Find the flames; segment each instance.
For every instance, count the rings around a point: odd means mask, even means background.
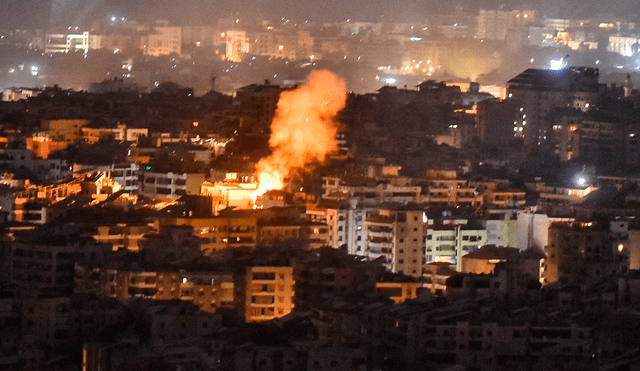
[[[258,188],[256,194],[260,195],[269,190],[283,188],[285,178],[293,168],[306,168],[316,161],[323,161],[326,154],[336,149],[336,126],[333,120],[337,113],[344,107],[346,100],[346,87],[344,81],[329,71],[314,71],[310,75],[305,84],[294,90],[283,92],[280,97],[277,108],[275,117],[271,125],[271,135],[269,143],[272,150],[272,155],[259,161],[256,167],[258,178]]]

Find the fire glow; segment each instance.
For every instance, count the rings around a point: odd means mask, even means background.
[[[329,71],[313,71],[307,81],[297,89],[283,92],[279,99],[275,117],[271,125],[271,135],[269,143],[272,150],[271,156],[261,159],[256,166],[258,177],[258,188],[255,195],[260,196],[269,190],[284,188],[284,180],[288,175],[290,170],[296,168],[304,168],[308,170],[313,162],[322,162],[326,155],[337,148],[335,116],[344,107],[346,100],[346,87],[344,81]]]

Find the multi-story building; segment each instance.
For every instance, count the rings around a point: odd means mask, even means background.
[[[9,171],[27,170],[28,171],[42,181],[54,181],[66,178],[71,175],[71,170],[64,159],[42,159],[33,157],[33,152],[27,149],[0,149],[0,167]]]
[[[334,247],[343,249],[351,255],[359,255],[364,253],[364,242],[366,237],[366,233],[364,229],[364,222],[368,212],[374,209],[360,204],[355,198],[348,201],[343,201],[321,200],[316,208],[326,210],[326,222],[329,228],[329,244]]]
[[[521,108],[516,106],[516,102],[509,100],[487,100],[478,102],[476,120],[477,134],[482,142],[489,145],[498,146],[508,145],[513,142],[513,118],[517,109]]]
[[[11,248],[11,281],[20,287],[53,292],[69,292],[73,289],[74,281],[74,267],[76,263],[98,262],[111,250],[110,246],[91,244],[82,246],[78,244],[72,245],[50,245],[28,242],[19,242],[13,241]]]
[[[206,181],[201,185],[201,194],[207,196],[212,197],[214,205],[214,214],[228,207],[233,207],[243,209],[251,208],[255,203],[254,199],[257,188],[257,184],[254,182],[243,182],[221,181],[213,183]]]
[[[611,245],[612,234],[609,225],[604,225],[594,222],[576,222],[572,223],[554,223],[549,228],[549,241],[544,250],[547,256],[544,260],[542,270],[542,283],[552,283],[563,277],[583,284],[592,283],[605,276],[614,276],[619,270],[619,265],[614,258],[614,249]]]
[[[118,51],[125,50],[130,47],[136,46],[138,45],[134,45],[134,41],[131,35],[127,34],[117,33],[112,33],[110,34],[104,34],[100,35],[96,34],[90,34],[88,39],[89,45],[89,49],[93,50],[102,49],[117,53]]]
[[[244,125],[256,125],[254,131],[262,132],[270,126],[275,114],[280,95],[285,89],[277,85],[271,84],[268,80],[263,84],[251,84],[237,89],[236,94],[236,99],[239,103],[245,117],[253,122],[242,123]]]
[[[457,271],[461,271],[462,256],[477,250],[487,243],[487,231],[475,223],[464,220],[453,221],[449,220],[443,220],[442,222],[434,223],[429,223],[426,234],[426,263],[437,262],[446,262],[455,266]]]
[[[41,132],[39,133],[35,133],[30,137],[26,139],[26,149],[31,151],[35,158],[47,159],[51,153],[61,150],[65,149],[68,144],[66,141],[58,140],[54,140],[49,133],[45,132]]]
[[[231,30],[231,29],[224,32],[226,39],[226,56],[227,60],[234,61],[238,62],[242,60],[243,56],[249,53],[250,47],[249,36],[248,38],[247,32],[240,30]]]
[[[467,180],[457,178],[457,172],[454,170],[428,170],[426,177],[426,185],[424,188],[421,202],[433,205],[454,206],[481,206],[483,203],[483,196],[477,191],[476,187],[469,185]]]
[[[21,317],[20,335],[25,348],[29,347],[34,350],[33,356],[38,357],[38,348],[41,346],[61,349],[70,345],[73,340],[70,336],[73,334],[74,318],[72,314],[70,297],[66,296],[59,297],[26,298],[20,303]],[[27,354],[21,358],[26,360],[30,358]]]
[[[138,225],[118,224],[116,225],[107,225],[98,227],[96,233],[93,237],[98,243],[104,244],[108,244],[112,246],[113,251],[117,251],[121,249],[125,249],[132,252],[139,252],[139,244],[146,234],[154,232],[154,230],[152,226],[146,224]]]
[[[82,51],[86,54],[89,49],[89,31],[78,34],[71,33],[67,34],[47,34],[45,38],[45,53],[64,53]]]
[[[621,153],[617,150],[624,147],[620,146],[621,130],[616,124],[587,119],[585,117],[573,115],[562,115],[559,120],[555,121],[552,127],[556,138],[556,153],[559,157],[561,161],[565,161],[579,158],[590,163],[607,162],[613,161],[617,158],[622,158]]]
[[[524,210],[519,212],[518,211],[516,223],[516,245],[521,251],[531,248],[542,250],[549,243],[548,234],[549,227],[554,223],[571,223],[575,218],[570,218],[550,217],[546,214],[529,210]]]
[[[139,190],[139,180],[140,168],[139,164],[133,163],[128,163],[126,164],[113,164],[109,166],[108,173],[109,178],[116,182],[120,184],[122,190],[129,192],[133,192]]]
[[[173,54],[181,54],[182,40],[181,31],[181,27],[155,27],[154,32],[145,37],[144,40],[143,51],[145,55],[160,56],[165,56]]]
[[[483,205],[488,208],[493,209],[518,209],[525,205],[526,199],[525,201],[526,192],[523,190],[511,188],[508,183],[496,181],[479,181],[477,184],[477,188],[483,197]]]
[[[134,142],[138,142],[140,138],[148,136],[148,128],[129,128],[125,125],[119,125],[115,128],[94,128],[82,127],[81,130],[82,140],[89,144],[94,144],[101,140],[110,140]]]
[[[78,143],[82,138],[82,128],[88,124],[89,120],[69,119],[56,119],[54,120],[43,120],[41,124],[42,128],[48,131],[49,134],[52,139],[63,141],[69,143]]]
[[[512,79],[508,83],[508,98],[518,102],[513,123],[513,133],[515,137],[522,138],[526,146],[538,146],[545,142],[551,135],[551,126],[548,120],[551,109],[571,107],[587,112],[593,105],[605,86],[599,83],[599,69],[584,67],[571,67],[558,70],[550,70],[528,69]]]
[[[255,215],[236,215],[221,216],[208,218],[190,218],[182,215],[170,218],[163,218],[159,219],[159,224],[169,226],[173,225],[180,226],[188,226],[193,228],[193,234],[207,241],[206,248],[212,251],[228,247],[255,246],[258,240],[258,217]]]
[[[424,262],[424,236],[427,219],[423,209],[417,205],[382,205],[376,208],[366,216],[363,227],[364,233],[363,249],[354,254],[365,256],[371,261],[383,257],[383,263],[388,271],[416,277],[422,276],[422,266]]]
[[[249,49],[251,54],[255,55],[264,56],[270,58],[275,58],[295,60],[296,58],[296,34],[288,31],[280,31],[271,29],[260,32],[253,33],[250,38],[250,45]]]
[[[139,193],[144,196],[153,197],[178,198],[184,195],[193,194],[199,194],[201,185],[205,182],[205,175],[198,173],[180,173],[168,172],[164,173],[160,172],[144,171],[140,184]]]
[[[393,178],[384,181],[380,180],[362,178],[354,179],[344,179],[337,177],[323,177],[324,183],[322,187],[324,191],[323,198],[336,200],[355,199],[359,202],[365,205],[377,205],[385,202],[414,203],[419,203],[421,200],[421,187],[408,184],[408,182],[402,182],[396,183]]]
[[[178,300],[192,302],[205,312],[213,312],[222,307],[234,307],[234,282],[232,274],[190,271],[113,269],[92,267],[88,265],[77,265],[75,269],[75,292],[82,293],[92,293],[116,298],[122,300],[132,297],[160,300]]]
[[[500,40],[504,41],[511,29],[517,26],[523,26],[535,23],[537,12],[533,10],[514,10],[510,11],[500,10],[490,10],[480,9],[479,12],[476,37],[480,39],[496,40]]]
[[[244,313],[246,322],[259,322],[266,321],[285,316],[290,313],[294,308],[295,282],[293,274],[293,268],[286,266],[257,266],[253,267],[248,267],[246,273],[246,281],[244,289]]]
[[[512,365],[522,364],[522,357],[533,356],[535,367],[562,367],[578,360],[580,365],[587,365],[592,353],[590,349],[593,341],[593,331],[589,328],[580,327],[576,324],[545,326],[537,326],[514,324],[485,323],[475,326],[467,322],[461,322],[454,324],[435,324],[425,321],[426,325],[421,330],[424,335],[420,341],[424,362],[433,366],[439,365],[483,365],[480,370],[493,370],[496,365],[505,364]],[[511,369],[525,370],[517,365]]]
[[[608,51],[616,53],[626,57],[630,57],[636,53],[640,48],[638,41],[640,40],[638,37],[633,37],[616,35],[614,36],[609,36],[609,41],[607,49]]]

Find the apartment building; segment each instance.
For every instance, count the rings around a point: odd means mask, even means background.
[[[50,292],[63,292],[72,290],[74,283],[74,267],[76,263],[100,262],[110,250],[110,246],[91,244],[82,245],[78,244],[70,245],[50,245],[39,243],[13,241],[11,248],[11,281],[19,287]]]
[[[91,268],[87,266],[77,265],[75,272],[76,292],[90,292],[122,300],[133,297],[165,301],[170,300],[178,300],[191,302],[199,307],[202,311],[213,312],[222,307],[234,307],[234,282],[232,274],[189,271],[112,269],[106,268]]]
[[[141,195],[149,197],[178,198],[184,195],[193,194],[199,194],[201,185],[205,182],[205,175],[198,173],[189,173],[159,172],[145,171],[142,175],[139,192]]]
[[[421,187],[412,185],[402,179],[377,180],[364,178],[359,178],[343,179],[339,177],[323,177],[323,198],[333,200],[356,199],[361,203],[367,205],[377,205],[385,202],[412,203],[419,203],[421,200]]]
[[[458,179],[456,170],[448,170],[432,169],[427,172],[425,181],[426,183],[422,193],[421,202],[432,205],[453,206],[481,206],[484,201],[483,197],[474,186],[469,185],[468,181],[464,179]]]
[[[460,220],[446,220],[439,222],[435,222],[427,227],[426,236],[426,246],[425,263],[438,262],[446,262],[455,266],[457,271],[461,271],[462,263],[462,256],[475,251],[487,243],[487,230],[474,221]]]
[[[595,68],[579,67],[571,67],[557,70],[528,69],[508,81],[508,98],[518,102],[513,123],[513,133],[515,138],[522,138],[526,146],[538,146],[550,139],[552,134],[546,129],[550,126],[548,120],[551,109],[571,107],[586,112],[592,108],[598,96],[604,90],[605,85],[599,83],[599,70]]]
[[[143,51],[145,55],[160,56],[167,56],[173,54],[181,54],[182,40],[181,27],[155,27],[154,32],[143,38],[144,40]]]
[[[422,276],[422,266],[424,262],[424,235],[427,223],[426,216],[423,210],[418,205],[382,205],[367,215],[364,221],[364,243],[363,250],[355,254],[365,256],[371,261],[382,257],[385,266],[388,271],[416,277]]]
[[[248,267],[246,273],[244,312],[246,322],[262,322],[285,316],[293,310],[294,306],[295,284],[292,267],[282,266],[263,266],[259,267]]]
[[[626,262],[615,259],[614,247],[610,244],[613,236],[609,225],[593,222],[574,222],[572,223],[554,223],[549,228],[549,241],[544,250],[547,256],[543,262],[541,275],[543,283],[552,283],[564,277],[576,283],[592,283],[604,276],[613,276],[619,272],[620,263],[625,264]]]

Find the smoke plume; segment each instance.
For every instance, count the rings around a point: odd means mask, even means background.
[[[283,188],[285,178],[293,168],[307,168],[314,162],[324,160],[326,154],[336,149],[336,126],[333,120],[337,113],[344,107],[346,100],[346,89],[344,81],[330,72],[326,71],[313,71],[304,85],[294,90],[283,92],[280,97],[277,108],[275,117],[271,125],[272,132],[269,143],[272,150],[272,155],[259,161],[256,166],[258,177],[258,195],[262,195],[267,190]]]

